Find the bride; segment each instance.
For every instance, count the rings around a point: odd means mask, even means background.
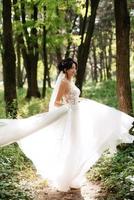
[[[49,106],[49,112],[39,114],[23,119],[0,119],[0,146],[8,145],[14,142],[18,143],[20,147],[27,157],[31,159],[39,174],[44,178],[48,180],[50,185],[54,186],[61,191],[68,191],[71,187],[78,188],[83,184],[85,174],[95,163],[100,157],[104,151],[108,149],[114,153],[116,150],[116,146],[121,143],[132,143],[134,140],[134,136],[129,134],[129,130],[132,126],[134,118],[114,108],[104,105],[92,100],[79,98],[80,92],[73,82],[73,77],[75,76],[77,69],[77,63],[70,58],[69,58],[62,61],[58,66],[60,72],[55,85],[51,98]]]

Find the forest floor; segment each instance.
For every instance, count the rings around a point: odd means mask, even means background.
[[[36,200],[95,200],[99,195],[100,197],[100,192],[101,190],[100,185],[89,182],[86,183],[86,184],[81,187],[81,189],[73,190],[72,189],[68,192],[59,192],[55,190],[53,190],[48,187],[49,188],[44,188],[44,190],[43,190],[37,195]],[[101,196],[103,196],[102,194]]]
[[[32,195],[34,200],[99,200],[105,200],[106,198],[106,194],[103,192],[101,192],[105,190],[101,190],[101,184],[98,182],[92,182],[87,180],[83,186],[79,189],[72,189],[67,192],[62,192],[58,191],[54,188],[52,188],[48,186],[39,178],[40,179],[32,180],[32,182],[24,182],[22,183],[22,187],[24,187],[30,190],[30,193],[32,190]]]

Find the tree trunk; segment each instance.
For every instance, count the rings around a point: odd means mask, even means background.
[[[70,56],[70,53],[71,53],[70,47],[71,48],[71,45],[72,45],[72,39],[69,36],[67,40],[68,41],[68,44],[66,49],[65,58],[68,58]],[[71,34],[75,26],[76,21],[78,16],[76,15],[75,18],[73,19],[73,21],[72,21],[72,27],[69,30],[67,30],[67,33]],[[71,15],[70,12],[67,13],[69,15],[69,14]],[[69,10],[70,11],[70,9]],[[71,17],[70,17],[71,18]],[[70,19],[71,20],[71,19]],[[73,56],[72,57],[73,57]]]
[[[16,61],[17,65],[16,63],[17,71],[16,70],[17,74],[17,84],[18,88],[22,88],[23,86],[23,79],[22,81],[23,77],[23,71],[21,69],[21,47],[20,40],[21,34],[15,34],[16,48],[16,59],[17,63]],[[18,23],[20,20],[20,12],[18,4],[18,1],[17,0],[13,0],[14,16],[14,20]]]
[[[22,88],[23,86],[23,73],[21,69],[21,51],[19,42],[17,41],[16,51],[17,63],[17,84],[18,88]]]
[[[57,63],[60,63],[62,59],[62,56],[61,49],[62,48],[58,47],[57,46],[56,51]]]
[[[16,72],[15,57],[15,53],[13,43],[12,31],[11,14],[11,0],[3,0],[3,49],[4,49],[2,58],[3,62],[3,66],[4,84],[4,96],[6,104],[6,116],[9,117],[16,118],[17,114],[17,103],[16,84]]]
[[[44,70],[43,85],[42,93],[42,97],[44,98],[46,94],[46,84],[48,73],[48,65],[47,52],[46,39],[47,35],[47,31],[45,25],[43,27],[43,56]],[[44,21],[46,18],[46,6],[44,6]]]
[[[38,49],[38,43],[37,30],[35,27],[31,28],[30,35],[28,33],[26,25],[25,12],[25,2],[22,0],[21,1],[21,12],[22,22],[24,26],[25,40],[27,43],[27,48],[26,48],[24,40],[22,35],[21,39],[22,49],[22,53],[25,65],[27,76],[28,88],[26,98],[29,99],[32,97],[40,97],[40,93],[38,88],[37,79],[37,72],[38,54],[39,54]],[[33,7],[33,13],[32,18],[34,21],[38,21],[37,20],[38,9],[36,3]]]
[[[107,52],[107,45],[105,45],[104,50],[104,59],[105,63],[104,67],[105,65],[106,75],[106,81],[108,78],[109,70],[108,65]]]
[[[81,44],[78,49],[78,69],[76,79],[76,84],[82,92],[82,87],[85,75],[86,65],[89,53],[90,45],[95,23],[96,13],[98,6],[100,0],[90,0],[91,6],[91,15],[88,22],[87,26],[87,30],[84,42],[82,40]]]
[[[117,75],[116,73],[117,81],[117,93],[118,97],[119,109],[127,113],[132,113],[132,97],[131,90],[130,75],[129,52],[129,39],[130,25],[130,21],[129,14],[127,8],[127,0],[114,0],[115,11],[116,29],[116,45],[117,55],[116,59]]]
[[[113,32],[111,32],[109,38],[109,42],[108,55],[108,79],[112,79],[111,71],[112,59],[112,42],[113,36]]]
[[[100,81],[103,81],[103,66],[104,68],[103,61],[103,52],[101,51],[99,55],[100,65],[99,71],[100,77]]]
[[[98,82],[98,78],[97,67],[97,62],[96,49],[95,42],[93,39],[92,43],[93,51],[93,58],[94,62],[93,69],[93,80],[97,83]]]
[[[48,85],[49,88],[53,88],[51,86],[51,81],[50,74],[51,64],[50,67],[48,69],[47,79]]]

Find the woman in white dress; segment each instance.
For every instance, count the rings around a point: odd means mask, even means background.
[[[68,191],[71,187],[78,188],[83,184],[84,180],[85,174],[101,156],[104,151],[108,149],[114,153],[116,150],[116,146],[121,143],[132,143],[134,140],[134,136],[129,134],[129,130],[132,126],[134,118],[116,109],[96,102],[92,100],[79,98],[80,92],[73,82],[73,77],[75,76],[77,69],[77,63],[70,58],[69,58],[62,61],[58,66],[60,72],[52,94],[49,106],[49,112],[40,114],[24,119],[0,119],[0,145],[3,146],[17,141],[20,147],[27,157],[31,159],[36,168],[38,173],[51,184],[61,191]]]

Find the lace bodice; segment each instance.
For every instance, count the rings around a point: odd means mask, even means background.
[[[63,102],[65,103],[69,103],[71,105],[75,105],[79,102],[79,98],[80,92],[79,88],[75,86],[75,85],[72,81],[70,84],[70,89],[69,93],[65,96],[64,95]]]

